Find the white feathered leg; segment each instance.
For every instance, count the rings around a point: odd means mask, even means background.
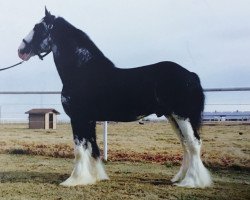
[[[182,163],[180,169],[176,175],[171,179],[171,182],[175,183],[183,179],[185,176],[188,169],[189,163],[189,153],[186,148],[183,139],[183,137],[177,123],[174,118],[170,117],[169,116],[169,120],[179,139],[183,148],[183,158]]]
[[[182,179],[181,175],[185,174],[181,172],[178,181],[180,181],[181,182],[175,184],[175,185],[185,187],[204,187],[211,186],[212,182],[211,177],[209,172],[205,167],[202,162],[200,156],[201,140],[199,140],[195,138],[193,129],[188,119],[185,120],[177,116],[173,116],[183,136],[184,140],[184,145],[186,152],[189,156],[184,157],[186,158],[188,157],[188,161],[185,163],[188,164],[188,165],[186,173],[183,179]]]
[[[195,140],[191,142],[186,142],[188,143],[187,145],[189,149],[190,155],[190,160],[188,169],[185,177],[181,182],[176,184],[176,185],[186,187],[199,187],[203,188],[206,187],[211,186],[212,182],[211,177],[209,172],[205,167],[202,162],[200,158],[200,154],[201,142],[196,139]]]
[[[180,180],[184,179],[185,176],[187,172],[189,164],[189,156],[188,152],[185,148],[183,144],[183,147],[184,151],[182,163],[179,171],[171,180],[171,182],[176,183],[174,182],[182,181]]]
[[[95,181],[105,180],[109,179],[105,171],[101,161],[99,157],[96,159],[92,157],[92,150],[91,145],[88,141],[87,146],[87,148],[84,147],[82,143],[77,142],[75,146],[75,165],[70,177],[59,185],[68,186],[84,185],[93,184],[97,182]]]

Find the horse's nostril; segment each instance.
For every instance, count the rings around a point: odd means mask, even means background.
[[[23,54],[19,48],[18,51],[18,56],[21,58]]]
[[[24,52],[24,50],[19,48],[18,50],[18,54],[23,54]]]

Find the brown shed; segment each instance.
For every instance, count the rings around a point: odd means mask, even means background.
[[[32,129],[56,129],[57,117],[60,113],[54,109],[32,109],[24,113],[27,114],[29,114],[29,128]]]

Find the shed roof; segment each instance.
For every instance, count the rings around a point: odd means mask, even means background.
[[[48,108],[44,109],[32,109],[24,113],[27,114],[42,114],[51,113],[51,112],[56,114],[59,115],[60,113],[56,110],[51,108]]]

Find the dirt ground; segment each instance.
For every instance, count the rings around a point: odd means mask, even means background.
[[[33,130],[27,129],[27,125],[0,125],[0,199],[91,199],[175,199],[180,200],[207,199],[250,199],[250,125],[246,124],[212,124],[203,126],[201,136],[203,140],[202,158],[212,174],[214,181],[213,187],[202,189],[189,189],[172,186],[170,180],[178,170],[182,156],[182,150],[175,134],[168,123],[159,122],[140,125],[136,123],[115,123],[109,124],[108,142],[109,146],[109,160],[105,165],[111,181],[100,182],[96,185],[67,188],[58,185],[69,176],[73,167],[73,145],[70,125],[59,125],[57,130]],[[97,125],[97,132],[99,144],[102,150],[102,125]]]

